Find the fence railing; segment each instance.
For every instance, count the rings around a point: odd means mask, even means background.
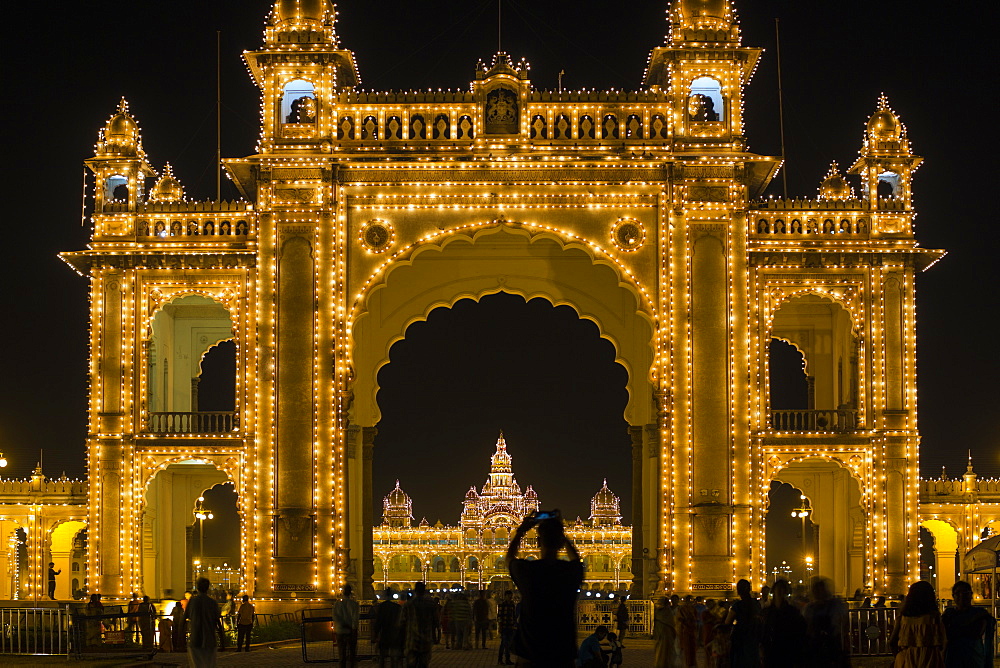
[[[65,609],[55,608],[0,608],[0,654],[43,655],[67,654],[69,647],[70,616]]]
[[[205,434],[228,433],[236,431],[238,426],[237,412],[150,412],[147,419],[147,427],[149,432],[167,434],[173,433],[184,434]]]
[[[770,410],[770,426],[773,431],[803,431],[845,433],[859,429],[857,411],[852,409],[836,409],[832,410]]]
[[[860,608],[848,610],[848,638],[850,654],[854,656],[873,656],[890,655],[889,638],[897,617],[898,609],[894,608]]]
[[[578,601],[577,608],[577,621],[578,631],[589,634],[594,632],[598,625],[603,625],[613,630],[616,626],[616,613],[618,606],[618,600],[600,601]],[[629,612],[629,621],[628,634],[634,636],[644,634],[652,634],[653,628],[653,605],[651,600],[627,600],[626,605]]]

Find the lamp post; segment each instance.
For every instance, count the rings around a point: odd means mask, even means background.
[[[198,564],[204,560],[204,537],[203,524],[206,519],[211,519],[214,517],[211,511],[204,508],[204,496],[199,496],[197,500],[194,516],[198,520],[199,526],[199,560],[194,563]]]
[[[806,496],[800,494],[800,507],[793,510],[791,514],[792,518],[801,518],[801,530],[803,569],[804,576],[802,582],[807,581],[812,567],[812,557],[807,555],[806,542],[806,519],[809,515],[811,510],[807,504],[807,500]]]

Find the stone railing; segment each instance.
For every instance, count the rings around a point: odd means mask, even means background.
[[[818,410],[774,410],[770,411],[769,419],[770,429],[774,431],[819,432],[842,433],[858,430],[858,420],[857,411],[852,409],[840,409],[828,410],[820,409]]]
[[[845,238],[867,238],[871,230],[871,224],[868,217],[848,214],[841,214],[836,217],[825,215],[830,212],[815,212],[819,215],[808,215],[813,212],[796,212],[803,215],[791,214],[787,216],[765,216],[758,211],[752,220],[751,235],[779,238],[793,237],[820,238],[832,237]]]
[[[147,418],[147,432],[159,434],[214,434],[231,433],[238,430],[238,414],[234,412],[150,412]]]

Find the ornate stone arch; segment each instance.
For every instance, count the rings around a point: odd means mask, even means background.
[[[519,295],[527,300],[543,297],[555,306],[570,305],[582,318],[594,322],[602,336],[615,346],[616,361],[628,371],[626,420],[631,424],[655,423],[653,403],[654,349],[658,330],[651,299],[635,278],[598,244],[583,238],[566,236],[544,225],[490,221],[471,224],[424,238],[390,256],[362,286],[351,311],[351,362],[354,373],[354,399],[352,423],[375,424],[381,416],[376,401],[378,369],[388,363],[390,346],[405,337],[406,329],[415,322],[425,320],[435,308],[450,308],[461,299],[477,300],[500,291]]]

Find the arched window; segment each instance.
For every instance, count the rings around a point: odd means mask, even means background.
[[[463,116],[459,119],[458,126],[457,138],[469,140],[473,139],[474,132],[474,128],[472,120],[470,116]]]
[[[355,130],[353,117],[349,116],[345,116],[341,118],[337,128],[337,138],[341,140],[346,139],[351,140],[355,139]]]
[[[619,134],[617,117],[612,114],[606,114],[602,122],[602,139],[619,139]]]
[[[286,123],[312,123],[316,121],[317,104],[313,84],[303,79],[295,79],[286,83],[284,87],[281,102],[281,120]]]
[[[377,119],[373,116],[366,116],[362,126],[362,140],[378,140],[378,126]]]
[[[720,82],[709,77],[699,77],[692,82],[688,102],[688,121],[709,122],[720,121],[724,119],[724,99],[722,95]]]
[[[105,182],[105,200],[119,200],[124,201],[128,199],[128,181],[126,177],[122,175],[114,175],[107,178]]]
[[[588,115],[580,116],[579,123],[579,139],[595,139],[595,131],[596,127],[592,117]]]
[[[416,114],[410,117],[409,132],[409,137],[412,139],[427,139],[427,126],[422,115]]]
[[[898,197],[899,175],[895,173],[886,171],[878,175],[877,190],[877,199],[889,199]]]
[[[530,138],[535,139],[547,139],[548,137],[546,119],[541,115],[536,115],[531,119],[530,130]]]
[[[433,139],[446,139],[450,138],[450,125],[448,116],[445,114],[439,114],[434,121],[432,135]]]
[[[643,136],[642,120],[638,115],[634,114],[628,116],[626,124],[626,137],[632,139],[641,139]]]
[[[666,137],[667,125],[664,116],[660,114],[656,114],[652,118],[650,125],[650,139],[665,139]]]
[[[554,123],[554,129],[553,138],[558,139],[567,140],[572,138],[572,125],[568,115],[564,114],[560,114],[556,119]]]
[[[388,140],[400,140],[402,137],[402,124],[398,116],[391,116],[386,123],[386,134],[385,138]]]

